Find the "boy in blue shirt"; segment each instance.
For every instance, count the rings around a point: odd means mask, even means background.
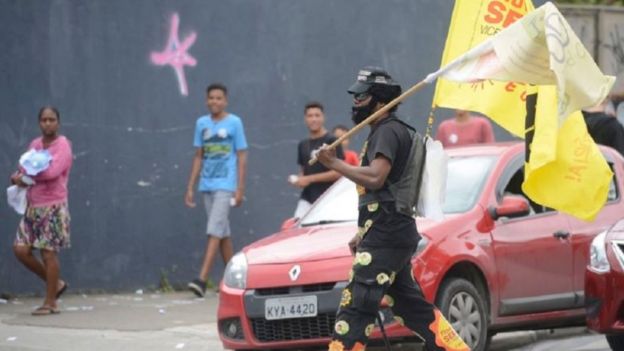
[[[198,118],[195,129],[194,144],[196,150],[193,160],[192,168],[185,198],[185,202],[188,207],[195,207],[194,196],[194,188],[199,177],[198,190],[202,193],[208,219],[206,232],[209,237],[199,277],[188,284],[189,289],[199,297],[203,297],[205,293],[206,282],[217,251],[220,250],[223,260],[226,265],[233,255],[233,246],[230,238],[229,211],[232,206],[240,207],[244,195],[247,158],[247,144],[244,132],[243,124],[240,117],[225,111],[227,104],[227,88],[221,84],[211,84],[207,89],[207,98],[206,103],[210,114]]]

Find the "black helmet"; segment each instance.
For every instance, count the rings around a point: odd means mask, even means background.
[[[400,85],[394,81],[387,71],[379,67],[371,66],[366,66],[358,72],[357,80],[348,90],[349,93],[354,95],[364,93],[368,93],[374,96],[379,102],[386,103],[390,102],[401,94],[402,90]]]

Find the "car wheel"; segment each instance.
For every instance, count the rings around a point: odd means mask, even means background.
[[[438,294],[437,305],[453,327],[460,336],[473,351],[482,351],[486,349],[488,343],[487,326],[487,311],[485,301],[479,292],[472,283],[464,279],[458,278],[451,278],[443,283]]]
[[[617,351],[624,350],[624,334],[615,334],[611,335],[606,335],[606,338],[608,343],[613,351]]]

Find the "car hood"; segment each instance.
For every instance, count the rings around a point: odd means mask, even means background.
[[[323,225],[291,229],[270,236],[255,242],[248,246],[244,250],[249,264],[280,264],[284,263],[314,261],[351,256],[348,246],[349,241],[357,231],[356,222],[352,222],[344,224]],[[420,232],[425,232],[435,226],[441,225],[444,221],[438,222],[419,218],[416,223]]]
[[[275,234],[255,242],[247,247],[244,251],[249,264],[271,264],[322,260],[350,255],[347,244],[356,231],[356,227],[355,223],[338,225],[305,227],[303,228],[296,228]]]

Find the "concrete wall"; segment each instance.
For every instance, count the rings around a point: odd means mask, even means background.
[[[413,84],[438,67],[452,7],[452,1],[426,0],[334,0],[312,1],[270,0],[186,0],[182,1],[142,0],[71,1],[0,0],[2,54],[0,60],[0,177],[8,178],[31,139],[39,135],[36,112],[42,104],[55,104],[61,111],[63,133],[73,141],[75,161],[70,181],[70,206],[72,217],[72,249],[61,252],[62,274],[76,289],[131,289],[158,285],[162,269],[169,272],[171,282],[185,282],[196,275],[205,243],[205,216],[202,208],[188,209],[182,204],[193,152],[192,139],[195,118],[205,113],[204,90],[209,82],[222,81],[230,87],[230,111],[243,117],[250,146],[247,203],[231,215],[236,249],[275,231],[293,211],[299,192],[286,184],[287,175],[297,171],[295,143],[307,134],[302,120],[303,106],[311,98],[326,103],[328,128],[338,123],[349,124],[350,100],[346,92],[360,66],[371,64],[383,65],[405,86]],[[41,290],[42,283],[18,264],[10,251],[19,217],[2,200],[0,204],[0,292],[24,293]],[[176,13],[179,19],[179,41],[196,36],[188,51],[197,64],[183,67],[187,85],[180,84],[171,66],[159,66],[150,54],[163,51]],[[422,129],[432,96],[431,87],[404,103],[400,112]],[[217,263],[212,279],[218,279],[223,266]]]
[[[293,210],[299,193],[285,182],[287,175],[296,171],[296,142],[307,135],[302,118],[304,104],[311,99],[325,102],[328,128],[340,123],[349,125],[350,98],[345,92],[360,67],[370,64],[385,66],[406,88],[439,66],[453,2],[436,0],[255,0],[169,0],[105,0],[93,1],[65,0],[0,0],[1,45],[0,66],[0,177],[7,179],[30,140],[39,135],[36,112],[41,105],[54,104],[61,110],[63,131],[73,142],[75,161],[70,182],[70,206],[72,217],[72,249],[61,252],[62,273],[75,289],[127,290],[158,285],[162,271],[167,272],[172,283],[183,283],[196,275],[205,244],[205,216],[202,208],[188,209],[182,204],[193,153],[192,138],[195,119],[206,112],[204,89],[210,82],[221,81],[230,87],[230,111],[243,117],[250,146],[247,202],[231,216],[235,249],[276,231]],[[588,46],[595,46],[602,68],[608,73],[622,73],[622,27],[621,12],[604,9],[575,16],[566,14]],[[41,290],[42,285],[15,260],[10,249],[19,217],[1,200],[0,205],[0,292],[22,293]],[[184,80],[179,79],[171,66],[162,66],[153,53],[163,52],[178,18],[177,36],[182,44],[187,41],[191,65],[184,66]],[[402,104],[400,115],[423,130],[432,97],[431,86]],[[510,135],[495,126],[497,140],[508,140]],[[218,261],[212,276],[215,281],[220,278],[223,265]],[[449,111],[439,111],[437,123],[449,115]],[[352,144],[358,149],[364,136],[360,134]]]
[[[617,92],[624,92],[624,7],[610,6],[568,6],[562,8],[561,11],[564,15],[586,47],[590,52],[605,74],[613,75],[617,77],[613,90]]]

